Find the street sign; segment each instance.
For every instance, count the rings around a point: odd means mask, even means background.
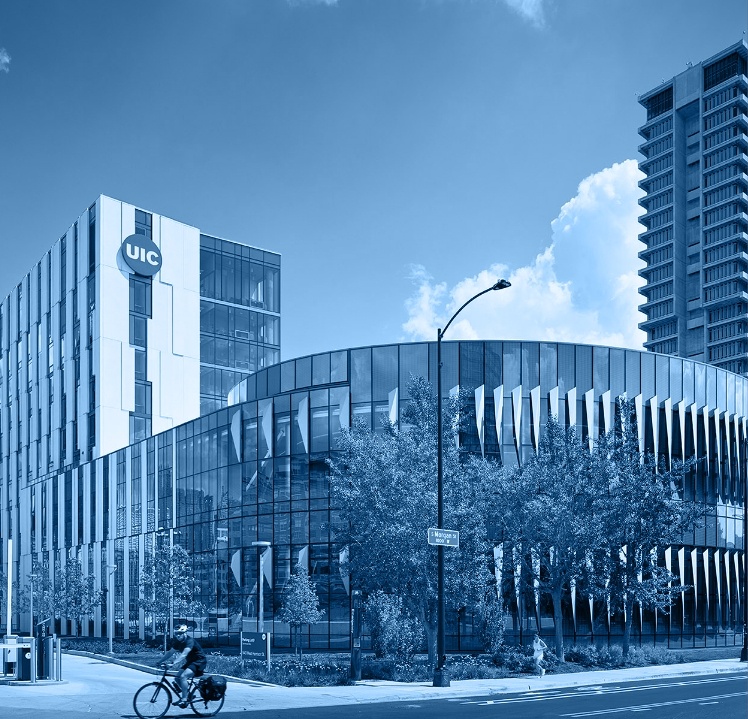
[[[448,546],[459,547],[459,531],[439,528],[428,528],[428,535],[427,540],[429,545],[442,546]]]

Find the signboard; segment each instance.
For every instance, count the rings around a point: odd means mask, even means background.
[[[240,643],[241,659],[255,659],[265,661],[270,659],[270,632],[241,632],[240,637]]]
[[[429,545],[440,546],[448,546],[459,547],[459,531],[440,528],[428,528],[428,533],[427,540]]]
[[[121,252],[123,260],[134,273],[144,276],[153,276],[160,270],[162,263],[162,258],[160,250],[152,240],[140,234],[134,234],[126,238],[123,242],[121,248]]]

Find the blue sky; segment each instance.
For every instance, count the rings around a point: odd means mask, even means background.
[[[748,22],[745,0],[125,0],[102,3],[98,0],[9,0],[0,7],[0,247],[0,293],[6,294],[100,192],[200,227],[204,231],[282,253],[282,358],[350,346],[435,338],[435,328],[471,294],[505,275],[514,287],[480,299],[450,329],[448,337],[569,340],[640,347],[637,283],[638,128],[645,118],[636,96],[742,38]]]

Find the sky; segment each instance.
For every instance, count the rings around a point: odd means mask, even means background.
[[[204,232],[282,253],[282,359],[361,345],[430,340],[464,301],[502,277],[513,286],[475,300],[450,327],[445,338],[571,341],[640,348],[639,241],[638,128],[646,118],[637,96],[741,39],[748,26],[745,0],[148,0],[2,0],[0,10],[0,295],[5,296],[100,193],[198,227]]]

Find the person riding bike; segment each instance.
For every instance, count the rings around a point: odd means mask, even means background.
[[[177,654],[176,658],[170,663],[171,668],[182,664],[180,671],[176,675],[175,680],[181,692],[177,703],[180,708],[187,708],[188,683],[191,678],[201,676],[205,671],[207,659],[201,645],[192,637],[188,633],[188,628],[186,624],[180,624],[175,628],[169,651],[162,657],[159,663],[165,663],[172,655]]]

